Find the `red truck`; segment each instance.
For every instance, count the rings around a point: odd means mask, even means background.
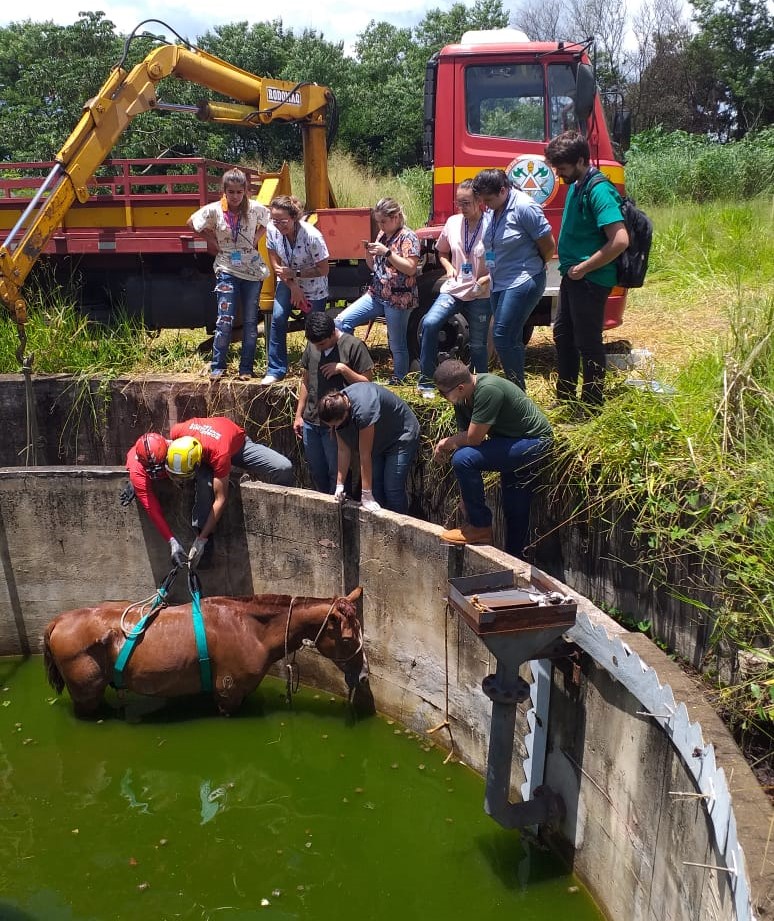
[[[3,163],[0,173],[0,294],[22,329],[27,309],[21,288],[40,255],[60,283],[73,283],[78,302],[91,313],[106,315],[118,304],[153,328],[211,327],[216,317],[211,274],[212,256],[185,223],[197,207],[218,197],[218,179],[226,165],[201,159],[105,160],[127,123],[143,111],[165,108],[157,96],[157,82],[172,75],[202,84],[240,103],[204,103],[190,110],[204,120],[261,126],[279,120],[299,122],[303,132],[306,205],[325,236],[331,253],[330,294],[332,302],[355,299],[369,280],[360,240],[373,237],[369,209],[337,209],[328,181],[326,119],[334,97],[325,87],[259,78],[198,50],[168,44],[153,52],[129,73],[115,69],[97,96],[86,104],[81,121],[52,163]],[[549,138],[563,130],[576,127],[588,136],[595,163],[623,190],[623,167],[616,159],[597,91],[586,44],[532,42],[513,30],[467,33],[458,44],[445,47],[428,62],[424,98],[424,164],[434,172],[429,223],[418,231],[424,247],[419,308],[412,313],[408,342],[414,358],[418,353],[420,319],[433,301],[440,273],[434,255],[434,242],[454,208],[454,185],[485,167],[503,167],[513,182],[543,205],[557,237],[566,190],[541,154]],[[254,193],[262,202],[291,189],[286,166],[276,173],[249,171]],[[467,337],[464,318],[457,316],[441,334],[441,350],[464,354]],[[559,286],[554,268],[545,295],[527,326],[550,322]],[[606,326],[620,325],[626,292],[615,288],[608,303]],[[261,307],[269,312],[274,290],[271,279],[262,288]]]

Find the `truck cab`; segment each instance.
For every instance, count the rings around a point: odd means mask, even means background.
[[[485,168],[503,168],[513,184],[542,205],[558,241],[566,189],[542,154],[549,139],[568,129],[580,130],[589,140],[593,163],[623,191],[624,171],[614,154],[586,46],[565,42],[530,42],[525,34],[513,29],[467,32],[458,44],[446,46],[431,58],[426,68],[423,145],[425,166],[433,170],[432,200],[428,225],[419,232],[428,242],[437,238],[446,220],[455,213],[454,196],[456,185]],[[550,324],[557,308],[559,280],[557,259],[549,264],[547,291],[528,322],[527,338],[535,324]],[[616,287],[607,302],[605,328],[617,327],[622,321],[626,292]]]

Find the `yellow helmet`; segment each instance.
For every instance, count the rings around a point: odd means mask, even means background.
[[[200,442],[191,436],[183,436],[172,441],[169,445],[166,460],[166,470],[170,476],[185,479],[193,476],[202,459],[202,447]]]

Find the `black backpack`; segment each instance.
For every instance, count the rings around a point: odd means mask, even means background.
[[[644,212],[637,207],[634,201],[623,195],[621,205],[622,216],[629,238],[629,246],[616,258],[617,284],[625,288],[637,288],[643,285],[648,266],[648,261],[652,243],[653,229],[652,222]],[[581,208],[585,198],[595,186],[602,182],[610,182],[609,178],[595,168],[593,173],[584,183],[580,194]]]

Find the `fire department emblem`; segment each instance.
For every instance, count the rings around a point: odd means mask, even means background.
[[[512,162],[506,169],[506,173],[514,186],[529,195],[533,200],[542,205],[549,201],[553,197],[557,185],[555,173],[542,157],[534,155],[522,157]]]

